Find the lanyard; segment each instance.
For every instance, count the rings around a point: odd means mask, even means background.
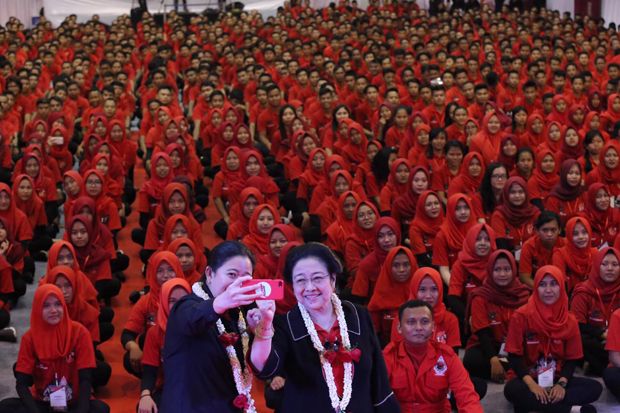
[[[616,298],[617,292],[613,295],[612,299],[608,306],[605,306],[598,288],[596,288],[596,291],[599,302],[600,305],[605,319],[605,328],[608,328],[608,321],[611,315],[612,309],[612,307],[614,303]]]

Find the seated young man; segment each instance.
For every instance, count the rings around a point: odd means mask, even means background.
[[[400,306],[398,330],[405,340],[391,342],[383,351],[391,386],[401,406],[402,413],[425,412],[449,413],[451,409],[447,395],[451,390],[456,398],[458,411],[462,413],[472,413],[483,412],[479,399],[467,372],[457,355],[450,346],[432,340],[434,326],[433,311],[429,304],[419,300],[410,300]]]

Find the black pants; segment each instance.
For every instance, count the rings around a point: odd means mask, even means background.
[[[100,308],[99,321],[100,323],[104,323],[106,322],[111,323],[113,319],[115,314],[113,309],[109,307],[105,306],[107,307],[102,307]]]
[[[601,376],[608,364],[608,354],[604,347],[603,342],[598,338],[588,335],[582,334],[582,339],[584,358],[589,364],[589,369],[588,373],[597,376]]]
[[[125,271],[128,268],[130,261],[128,256],[124,254],[117,251],[117,256],[116,258],[111,260],[111,271],[114,273]]]
[[[93,372],[92,379],[92,384],[94,388],[106,386],[110,379],[112,370],[110,365],[106,361],[96,360],[96,367]]]
[[[0,329],[2,329],[6,327],[10,324],[10,312],[3,308],[1,309],[0,310]]]
[[[30,413],[20,398],[8,398],[0,401],[0,413]],[[110,409],[107,404],[99,400],[90,400],[90,406],[88,412],[91,413],[109,413]],[[50,408],[48,403],[41,402],[37,402],[36,401],[39,413],[49,413]],[[69,412],[75,412],[77,408],[73,407],[70,407]]]
[[[226,240],[226,238],[228,230],[228,225],[222,218],[215,223],[213,227],[214,231],[218,236],[224,240]]]
[[[117,296],[121,288],[121,284],[119,280],[114,278],[109,279],[99,280],[95,282],[95,287],[98,292],[100,298],[102,298],[107,301],[116,296]]]
[[[142,372],[140,371],[136,371],[132,366],[130,362],[129,351],[126,351],[123,358],[123,365],[126,371],[130,374],[138,378],[142,378]],[[142,350],[144,347],[144,343],[146,334],[144,334],[137,337],[136,341]]]
[[[504,394],[507,400],[513,403],[516,412],[540,411],[558,413],[569,413],[572,406],[580,406],[593,403],[599,398],[602,392],[602,385],[595,380],[581,377],[573,377],[568,382],[564,399],[558,403],[544,405],[537,400],[535,396],[529,389],[522,379],[514,379],[508,382],[504,388]]]
[[[468,337],[466,337],[465,330],[465,314],[466,308],[465,304],[461,298],[453,295],[447,295],[445,301],[448,308],[457,318],[459,322],[459,328],[463,347],[466,345]],[[448,291],[448,286],[444,285],[444,291]]]
[[[620,368],[616,367],[607,367],[603,372],[602,376],[606,386],[611,393],[620,401]]]
[[[466,350],[463,360],[464,366],[471,376],[481,378],[487,380],[491,380],[491,371],[490,360],[485,355],[480,347],[476,346],[477,347],[472,347]],[[506,372],[509,368],[508,363],[502,363],[502,364]]]
[[[105,342],[111,338],[114,334],[115,329],[113,324],[109,322],[100,322],[99,325],[100,334],[100,338],[99,343],[101,343]]]

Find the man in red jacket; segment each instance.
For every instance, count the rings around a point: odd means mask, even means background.
[[[399,307],[399,318],[398,331],[405,339],[397,342],[393,341],[383,350],[391,386],[401,406],[402,413],[449,413],[451,409],[447,395],[451,390],[456,400],[458,411],[462,413],[476,413],[483,412],[479,399],[467,372],[454,350],[447,345],[431,340],[434,328],[433,313],[429,304],[419,300],[410,300]]]

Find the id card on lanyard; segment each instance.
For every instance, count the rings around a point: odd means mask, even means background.
[[[59,384],[57,375],[55,375],[55,385],[50,386],[50,390],[49,399],[51,410],[54,412],[68,412],[68,401],[67,388],[66,384],[60,383]]]
[[[556,361],[550,356],[546,357],[541,357],[538,362],[536,372],[537,370],[537,381],[539,386],[546,389],[553,387],[554,383],[554,375],[556,368]]]

